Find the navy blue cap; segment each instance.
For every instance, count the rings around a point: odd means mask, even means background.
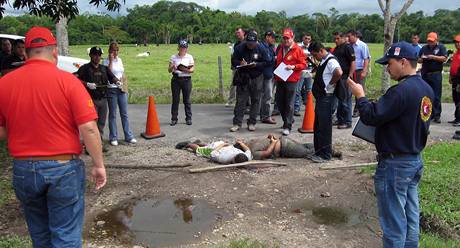
[[[417,60],[418,58],[417,53],[413,46],[407,42],[406,41],[402,41],[400,42],[394,43],[383,57],[375,61],[377,63],[384,65],[388,64],[389,59],[392,58],[396,58],[400,59],[404,58],[408,60]]]
[[[178,44],[180,48],[181,47],[184,48],[188,48],[188,44],[187,40],[180,40]]]
[[[251,31],[247,33],[246,37],[246,41],[251,42],[257,42],[258,38],[257,37],[257,33],[253,31]]]
[[[271,36],[275,38],[276,38],[276,33],[272,30],[270,29],[266,31],[265,34],[265,38],[267,36]]]

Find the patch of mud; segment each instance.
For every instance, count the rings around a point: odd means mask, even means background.
[[[352,226],[361,223],[361,217],[359,212],[353,210],[353,209],[334,206],[323,206],[317,203],[310,200],[304,200],[293,203],[292,208],[292,213],[303,213],[317,224],[326,225],[337,225]]]

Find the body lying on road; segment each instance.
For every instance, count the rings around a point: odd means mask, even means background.
[[[197,155],[209,158],[213,161],[221,164],[225,164],[240,163],[252,160],[252,156],[251,151],[248,146],[238,139],[235,144],[231,144],[223,141],[218,141],[207,144],[202,143],[198,140],[194,142],[181,142],[176,145],[176,149],[190,149]]]

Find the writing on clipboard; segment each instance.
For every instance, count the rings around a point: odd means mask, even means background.
[[[253,62],[243,65],[237,65],[236,67],[237,69],[241,68],[250,67],[255,65],[255,62]]]

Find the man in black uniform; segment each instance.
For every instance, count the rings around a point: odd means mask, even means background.
[[[100,64],[101,59],[101,55],[103,54],[102,48],[98,47],[91,47],[89,55],[91,59],[90,63],[88,63],[80,67],[78,71],[74,74],[81,80],[82,80],[92,99],[98,115],[98,119],[97,124],[99,131],[102,137],[107,117],[108,108],[108,104],[106,96],[107,85],[110,83],[115,84],[121,86],[121,82],[114,75],[108,67]]]
[[[427,45],[423,46],[419,53],[419,60],[422,64],[421,73],[422,77],[432,88],[434,92],[435,96],[433,103],[433,114],[432,118],[435,123],[441,123],[440,116],[441,118],[441,111],[442,81],[442,77],[443,63],[447,61],[447,52],[446,47],[442,44],[438,43],[438,35],[434,32],[430,32],[427,36]]]
[[[236,100],[236,87],[233,83],[233,79],[235,72],[235,68],[232,64],[231,66],[232,74],[232,83],[230,87],[230,90],[228,99],[226,105],[226,107],[229,107],[233,105]],[[231,50],[231,56],[232,58],[236,47],[242,43],[244,41],[246,33],[244,29],[240,27],[239,27],[235,29],[235,36],[237,39],[233,46]]]
[[[334,35],[334,39],[336,46],[334,50],[333,54],[337,59],[341,67],[343,73],[340,82],[340,86],[346,86],[346,80],[353,75],[356,68],[355,60],[355,56],[354,49],[346,41],[346,34],[337,31]],[[338,98],[337,113],[338,129],[344,129],[351,128],[352,122],[352,97],[351,92],[348,87],[342,87],[343,91]]]
[[[393,44],[384,57],[375,62],[388,65],[387,70],[393,80],[398,80],[398,84],[392,87],[375,103],[369,102],[364,93],[362,86],[349,79],[347,81],[353,93],[357,98],[357,106],[362,122],[367,125],[375,126],[375,144],[378,154],[378,164],[374,178],[380,223],[383,233],[383,248],[394,247],[401,248],[418,247],[419,235],[419,216],[418,183],[422,175],[423,165],[420,153],[426,145],[432,110],[432,102],[434,98],[433,89],[416,73],[417,59],[417,54],[414,48],[408,43],[404,41]]]
[[[246,37],[246,41],[235,48],[232,58],[232,65],[238,70],[235,75],[238,79],[234,80],[237,84],[236,96],[237,100],[234,110],[233,127],[229,129],[232,133],[238,131],[242,124],[247,103],[250,97],[250,116],[248,122],[248,131],[255,131],[255,126],[260,108],[260,96],[262,91],[264,78],[263,71],[269,61],[265,48],[257,42],[257,33],[250,31]]]

